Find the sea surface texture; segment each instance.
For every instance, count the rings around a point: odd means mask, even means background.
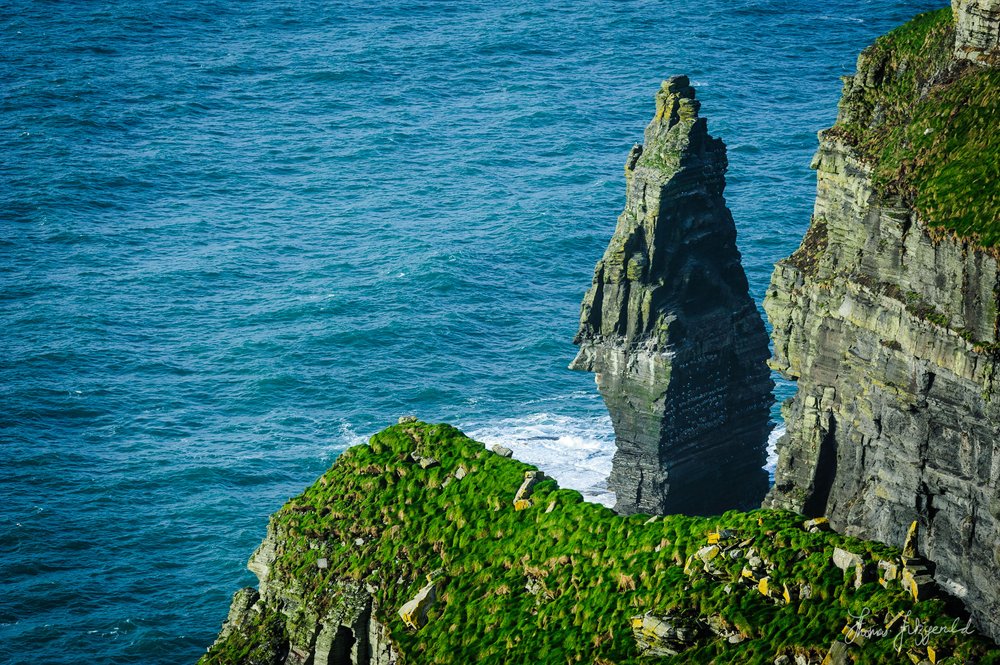
[[[341,451],[406,414],[457,424],[484,441],[502,441],[564,482],[605,503],[613,436],[591,376],[569,371],[580,303],[624,201],[623,163],[653,112],[653,96],[663,78],[686,72],[698,90],[711,131],[730,146],[729,199],[755,300],[761,301],[773,263],[794,250],[809,221],[815,180],[808,168],[817,130],[833,123],[842,76],[866,42],[917,12],[946,4],[921,0],[713,0],[481,3],[352,1],[23,1],[0,4],[0,663],[192,663],[215,637],[235,588],[255,581],[244,567],[272,512],[329,466]]]

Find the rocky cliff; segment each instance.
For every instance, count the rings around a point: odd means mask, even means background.
[[[831,532],[825,522],[784,511],[732,512],[717,518],[620,516],[543,477],[535,468],[490,450],[451,427],[405,420],[342,454],[330,470],[272,517],[265,540],[249,561],[260,587],[238,591],[219,637],[201,664],[330,665],[573,663],[636,665],[640,663],[791,664],[919,662],[1000,663],[1000,649],[965,629],[966,618],[943,600],[912,560],[915,553]]]
[[[1000,3],[995,0],[952,0],[953,13],[956,21],[955,55],[957,59],[968,60],[981,65],[1000,65]]]
[[[1000,397],[997,393],[1000,216],[1000,72],[991,67],[1000,52],[1000,1],[958,0],[953,8],[925,15],[882,38],[859,57],[856,75],[846,79],[837,124],[822,134],[813,166],[817,171],[817,195],[813,220],[799,250],[776,266],[764,306],[773,326],[774,368],[798,383],[798,395],[782,407],[788,432],[778,443],[779,460],[774,485],[765,505],[827,516],[835,528],[849,534],[896,543],[913,520],[919,522],[919,546],[935,564],[937,582],[966,603],[984,629],[1000,637]]]
[[[710,136],[687,77],[676,77],[664,83],[656,98],[656,116],[645,130],[644,145],[633,147],[625,166],[627,188],[625,209],[582,304],[580,329],[575,341],[580,350],[570,368],[593,372],[612,419],[618,445],[608,486],[617,494],[617,512],[709,514],[758,505],[768,488],[764,466],[772,383],[764,362],[770,353],[764,325],[750,296],[736,245],[736,228],[723,196],[727,158],[723,141]]]

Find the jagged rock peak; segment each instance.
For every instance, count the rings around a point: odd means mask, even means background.
[[[736,228],[723,196],[727,160],[724,142],[710,136],[689,78],[681,76],[665,81],[656,96],[656,114],[644,133],[644,145],[632,147],[625,166],[627,189],[625,209],[582,304],[580,330],[574,342],[581,348],[570,368],[594,373],[614,423],[618,448],[609,485],[617,494],[619,512],[683,512],[705,514],[739,507],[752,508],[766,490],[767,478],[762,468],[772,385],[764,362],[769,355],[763,323],[751,298],[736,246]]]
[[[688,77],[684,76],[675,76],[662,83],[660,91],[656,95],[656,115],[647,128],[645,134],[645,142],[648,148],[658,144],[661,137],[678,123],[682,121],[692,121],[698,118],[698,113],[700,109],[700,102],[695,99],[696,91],[690,84]]]
[[[955,56],[960,59],[968,60],[981,65],[1000,66],[1000,0],[952,0],[952,7],[956,25]]]

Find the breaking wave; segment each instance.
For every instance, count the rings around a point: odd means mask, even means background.
[[[767,446],[767,455],[765,467],[769,475],[769,479],[773,484],[775,470],[778,458],[777,450],[776,448],[778,439],[786,433],[786,426],[782,423],[778,423],[773,429],[768,437]]]
[[[517,459],[536,466],[554,479],[563,487],[580,491],[587,500],[613,507],[615,494],[607,489],[607,479],[610,473],[615,449],[613,432],[609,416],[572,417],[547,413],[537,413],[526,417],[503,419],[481,426],[471,426],[467,430],[469,436],[487,445],[500,444],[510,448]]]

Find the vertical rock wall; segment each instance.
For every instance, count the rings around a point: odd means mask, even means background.
[[[248,562],[248,567],[258,578],[260,590],[242,589],[235,594],[228,617],[215,644],[222,646],[233,633],[240,635],[253,649],[237,658],[238,662],[256,665],[396,665],[399,656],[386,628],[379,620],[370,590],[355,582],[332,582],[330,592],[321,603],[315,598],[305,598],[295,578],[275,578],[272,567],[278,554],[294,537],[282,530],[273,518],[269,524],[267,536]],[[233,662],[231,653],[216,659],[206,657],[200,663]]]
[[[957,58],[969,60],[978,64],[987,64],[996,65],[1000,64],[1000,0],[952,0],[952,6],[956,21],[956,39],[955,54]]]
[[[779,442],[775,484],[765,505],[829,517],[837,531],[890,543],[901,543],[910,522],[920,522],[920,551],[937,564],[936,579],[943,589],[963,600],[986,631],[1000,638],[1000,398],[996,393],[1000,283],[997,253],[951,235],[930,233],[911,204],[874,186],[872,166],[842,139],[836,127],[820,135],[820,148],[813,165],[817,172],[817,196],[812,224],[799,250],[777,265],[764,306],[773,326],[774,368],[798,383],[798,395],[782,407],[788,432]],[[846,82],[838,125],[876,123],[881,110],[854,103],[863,91],[892,78],[894,62],[861,56],[857,74]],[[967,38],[991,32],[958,12],[956,51],[970,57]],[[950,78],[946,70],[926,73],[926,93]],[[988,2],[957,3],[981,11]]]
[[[736,245],[736,228],[723,196],[727,160],[724,142],[710,136],[687,77],[676,77],[664,83],[656,98],[656,115],[645,131],[644,146],[634,146],[626,162],[627,200],[609,246],[595,270],[593,284],[583,300],[580,329],[575,341],[580,350],[570,369],[593,372],[612,419],[618,444],[609,486],[616,494],[618,512],[713,514],[735,508],[752,508],[759,504],[768,486],[763,469],[772,385],[765,362],[769,354],[765,328],[751,297]]]

